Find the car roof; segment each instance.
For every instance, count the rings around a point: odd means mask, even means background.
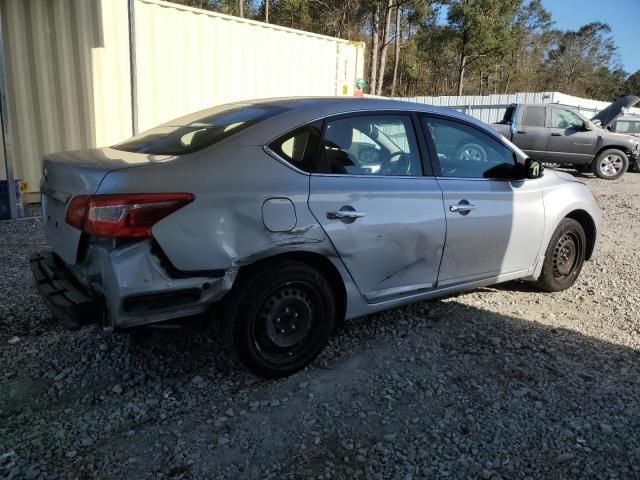
[[[278,106],[293,110],[316,110],[324,112],[325,110],[330,109],[338,114],[342,112],[381,110],[403,110],[445,114],[448,115],[457,111],[444,107],[439,107],[431,105],[408,101],[382,98],[362,97],[277,97],[239,102],[241,104]],[[472,118],[458,112],[460,117]]]
[[[442,115],[466,121],[473,124],[495,136],[500,136],[497,132],[484,123],[470,116],[450,108],[435,106],[407,101],[380,98],[334,97],[284,97],[252,100],[237,102],[233,104],[238,106],[247,105],[257,106],[261,105],[283,107],[284,111],[252,126],[235,136],[229,138],[227,143],[265,144],[286,132],[295,128],[326,117],[344,114],[354,113],[394,111],[431,113]]]

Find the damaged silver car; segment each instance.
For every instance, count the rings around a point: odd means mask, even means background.
[[[56,315],[70,327],[99,322],[106,331],[124,330],[203,314],[221,319],[227,340],[248,368],[265,377],[282,377],[304,368],[319,354],[341,321],[405,304],[515,279],[531,280],[547,292],[566,289],[576,281],[584,261],[594,255],[600,224],[600,211],[588,188],[568,174],[547,170],[485,124],[458,112],[419,104],[377,99],[289,98],[230,104],[193,114],[150,130],[114,147],[46,155],[41,190],[46,236],[51,249],[32,256],[31,265],[40,293]],[[480,146],[487,155],[481,159],[469,154]]]

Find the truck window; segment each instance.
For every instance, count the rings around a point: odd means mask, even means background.
[[[525,126],[540,127],[545,127],[545,106],[528,106],[525,107],[522,124]]]
[[[577,129],[583,127],[584,121],[580,117],[571,111],[557,108],[552,108],[551,128],[570,129]]]

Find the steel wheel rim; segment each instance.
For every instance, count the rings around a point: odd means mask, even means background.
[[[582,254],[582,242],[578,234],[574,231],[570,231],[564,233],[557,242],[553,255],[553,275],[556,280],[562,281],[572,278],[577,272]]]
[[[293,362],[301,355],[313,347],[319,324],[318,317],[318,309],[321,299],[314,287],[307,282],[299,281],[294,281],[275,286],[265,295],[258,308],[253,327],[254,343],[257,350],[266,360],[275,364],[283,364]]]
[[[478,148],[474,146],[468,146],[462,150],[461,156],[461,160],[466,160],[477,161],[479,162],[484,160],[484,156],[482,151]]]
[[[600,171],[606,176],[614,176],[620,172],[623,168],[624,163],[622,157],[617,154],[609,154],[604,157],[600,162]]]

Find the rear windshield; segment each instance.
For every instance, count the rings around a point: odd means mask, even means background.
[[[204,116],[199,117],[195,114],[184,117],[144,132],[112,148],[130,152],[157,155],[181,155],[190,153],[203,149],[263,120],[287,110],[287,108],[275,105],[258,104],[260,105],[244,105],[224,106],[202,112]]]

